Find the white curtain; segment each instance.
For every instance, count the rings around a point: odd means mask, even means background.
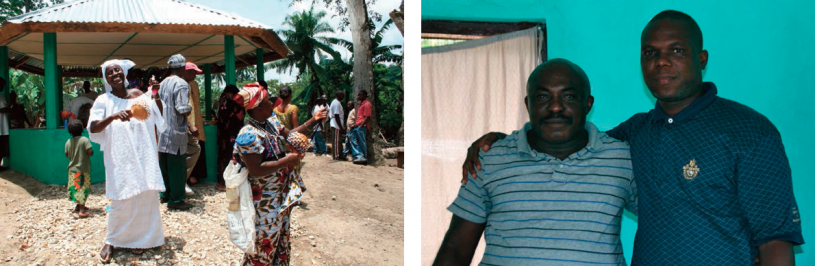
[[[526,81],[529,75],[540,62],[542,35],[537,28],[524,30],[445,46],[422,49],[422,242],[422,265],[431,265],[446,232],[452,215],[446,208],[457,196],[462,174],[461,167],[468,147],[476,138],[490,131],[510,132],[518,129],[529,119],[522,99],[526,96]],[[479,262],[483,253],[484,244],[483,237],[473,260],[473,266]]]

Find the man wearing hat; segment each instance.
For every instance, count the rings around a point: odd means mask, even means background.
[[[169,209],[187,210],[193,206],[184,202],[185,190],[187,149],[188,141],[188,117],[191,113],[193,108],[190,104],[190,91],[188,82],[183,79],[186,74],[186,60],[180,53],[171,57],[168,62],[171,73],[160,84],[159,96],[162,103],[162,114],[165,120],[166,130],[160,133],[158,142],[159,162],[166,190],[161,195],[161,202],[166,202]]]
[[[198,83],[195,80],[196,75],[203,73],[193,62],[186,62],[185,67],[185,74],[184,79],[189,85],[189,98],[192,111],[187,118],[188,123],[186,169],[186,177],[185,194],[190,196],[194,194],[189,185],[196,185],[203,176],[198,173],[202,171],[195,171],[196,175],[192,176],[193,171],[196,166],[200,156],[203,152],[203,143],[207,140],[203,130],[203,120],[200,108],[200,95]]]

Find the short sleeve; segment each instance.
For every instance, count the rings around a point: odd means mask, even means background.
[[[447,209],[455,215],[471,222],[481,224],[486,223],[488,214],[491,207],[491,203],[487,193],[483,186],[483,180],[482,171],[478,171],[477,178],[469,180],[466,185],[462,185],[459,190],[457,197]]]
[[[372,113],[370,102],[366,101],[364,105],[362,106],[361,107],[359,111],[359,116],[366,117],[372,116],[371,115],[371,111]]]
[[[797,205],[793,193],[790,166],[780,137],[777,133],[763,138],[737,162],[737,173],[736,180],[739,202],[746,219],[753,238],[752,242],[756,247],[767,242],[775,240],[788,241],[796,245],[804,244],[801,228],[801,223]]]
[[[84,148],[83,151],[85,151],[92,148],[90,141],[87,138],[83,137],[82,138],[82,144]]]
[[[627,120],[623,122],[616,127],[606,132],[607,135],[613,138],[623,141],[628,141],[629,139],[630,134],[631,126],[634,122],[633,121],[636,117],[632,117]]]
[[[274,112],[273,111],[272,115],[266,120],[274,126],[276,130],[281,131],[284,127],[277,116],[278,115]]]
[[[65,153],[69,153],[70,149],[70,147],[71,139],[70,139],[66,142],[65,147],[65,151],[64,151]]]
[[[8,105],[6,99],[2,96],[0,96],[0,108],[4,108],[8,107]]]
[[[180,114],[191,112],[192,108],[190,104],[190,96],[189,98],[190,91],[189,86],[186,82],[180,81],[176,83],[174,94],[174,98],[176,111]]]
[[[253,128],[247,126],[242,129],[235,140],[234,148],[236,153],[243,155],[244,154],[262,154],[264,151],[264,147],[262,143],[262,140],[257,131]]]

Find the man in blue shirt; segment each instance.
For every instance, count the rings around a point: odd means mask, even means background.
[[[641,35],[641,66],[645,83],[658,101],[654,109],[647,113],[639,113],[607,133],[613,137],[627,141],[631,146],[632,163],[639,187],[639,226],[636,237],[632,265],[749,265],[758,260],[763,265],[794,265],[792,245],[804,244],[797,204],[793,195],[790,168],[778,131],[767,118],[747,106],[716,96],[718,88],[711,82],[702,82],[702,71],[707,64],[708,52],[703,49],[701,29],[688,14],[670,10],[661,12],[648,23]],[[480,169],[476,150],[504,137],[499,133],[481,137],[470,149],[464,169],[474,173],[473,164]]]

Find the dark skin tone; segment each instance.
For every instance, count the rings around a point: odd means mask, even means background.
[[[184,80],[188,82],[189,82],[194,80],[197,73],[195,70],[185,70]],[[199,133],[199,129],[188,122],[188,129],[189,131],[193,136],[198,137]],[[191,101],[194,100],[199,100],[197,99],[190,99]]]
[[[104,75],[108,83],[111,87],[111,94],[122,99],[134,99],[144,94],[139,89],[131,89],[129,90],[125,88],[125,78],[124,71],[117,65],[113,65],[106,68]],[[131,110],[122,110],[100,120],[90,122],[90,133],[98,133],[102,131],[115,120],[120,120],[127,123],[132,116]]]
[[[17,96],[15,93],[11,93],[10,96],[11,105],[15,105],[19,104],[17,100]],[[28,118],[29,117],[24,117],[23,122],[24,120],[25,126],[32,127],[33,127],[33,123],[30,122]],[[2,109],[0,109],[0,112],[2,112]]]
[[[693,45],[689,27],[685,22],[669,19],[650,22],[643,31],[641,46],[641,67],[645,83],[660,106],[667,115],[672,116],[678,113],[704,94],[702,82],[702,70],[706,67],[709,52]]]
[[[530,146],[537,151],[542,152],[563,159],[585,147],[588,142],[588,133],[585,129],[585,118],[593,104],[593,98],[590,94],[588,81],[577,66],[565,60],[553,59],[540,66],[531,74],[528,82],[527,95],[524,102],[527,109],[532,129],[527,132],[527,140]],[[485,227],[484,223],[475,223],[454,215],[450,225],[433,264],[435,266],[462,265],[469,265]]]
[[[277,107],[277,111],[281,113],[283,113],[287,108],[291,101],[292,93],[291,89],[288,86],[281,88],[280,93],[280,99],[282,99],[282,103],[281,105]],[[297,128],[299,124],[298,115],[296,112],[292,114],[291,123],[293,128]]]
[[[344,134],[345,132],[345,127],[344,123],[338,114],[334,114],[333,120],[337,121],[339,122],[337,122],[340,128],[340,132]],[[344,101],[344,94],[342,93],[340,93],[335,95],[335,97],[340,103],[343,99]]]
[[[245,164],[250,175],[257,176],[264,176],[272,173],[282,168],[294,165],[305,156],[305,154],[289,153],[282,159],[275,161],[263,161],[263,155],[259,154],[243,154],[242,159]],[[272,113],[272,108],[273,104],[267,96],[257,107],[247,112],[251,117],[259,121],[263,121],[270,117]],[[279,132],[286,139],[291,132],[306,132],[315,125],[317,121],[326,117],[325,107],[323,108],[310,119],[302,125],[289,131],[285,128]]]
[[[144,94],[139,89],[126,89],[125,86],[126,79],[125,78],[124,72],[120,66],[116,65],[110,65],[105,70],[104,77],[111,87],[110,93],[119,98],[124,99],[134,99]],[[93,133],[98,133],[102,131],[114,121],[119,120],[127,123],[132,116],[130,109],[117,112],[100,120],[90,121],[90,131]],[[104,261],[109,261],[114,247],[106,243],[100,251],[100,258]],[[141,254],[144,250],[132,249],[131,251],[137,254]]]
[[[662,19],[650,22],[643,31],[641,42],[641,65],[644,81],[662,109],[667,115],[672,116],[680,112],[704,94],[702,80],[702,71],[706,66],[708,59],[708,52],[694,45],[689,25],[683,21],[671,19]],[[759,256],[755,259],[763,265],[795,265],[792,242],[775,240],[762,244],[758,246]],[[468,174],[475,179],[476,169],[481,170],[481,164],[478,158],[478,149],[488,150],[492,143],[507,136],[502,133],[492,132],[476,140],[469,149],[464,165],[462,182],[466,184]]]
[[[352,129],[360,126],[356,126],[356,125],[365,125],[368,121],[370,117],[371,116],[365,116],[362,121],[355,121],[355,125],[352,125]],[[358,92],[357,98],[356,98],[359,103],[361,103],[367,99],[368,95],[361,92],[359,94]]]

